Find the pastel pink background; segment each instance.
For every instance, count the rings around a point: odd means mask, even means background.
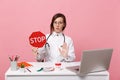
[[[77,57],[76,61],[80,60],[80,58],[82,50],[92,49],[107,48],[113,48],[114,50],[113,54],[109,71],[110,73],[110,80],[120,80],[120,62],[119,64],[120,58],[120,52],[119,54],[120,43],[120,0],[0,0],[0,80],[4,80],[4,75],[10,65],[10,62],[8,58],[9,55],[15,55],[17,54],[21,56],[19,61],[35,61],[35,56],[32,54],[31,47],[29,44],[28,38],[32,32],[36,31],[40,31],[46,34],[49,33],[49,27],[51,20],[52,16],[56,13],[60,12],[65,14],[67,19],[67,26],[65,30],[65,34],[69,36],[73,39],[75,48],[75,52]]]

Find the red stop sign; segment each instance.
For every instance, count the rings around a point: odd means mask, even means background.
[[[30,45],[32,45],[34,47],[39,47],[39,48],[44,46],[46,42],[46,36],[42,33],[39,31],[38,32],[34,32],[30,35],[29,39]]]

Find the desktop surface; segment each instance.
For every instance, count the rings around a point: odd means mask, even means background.
[[[20,79],[25,80],[27,79],[32,80],[34,79],[37,80],[43,79],[48,80],[51,78],[51,80],[55,80],[55,78],[59,78],[63,80],[69,79],[70,80],[75,80],[75,79],[77,80],[92,80],[92,78],[97,79],[99,78],[101,80],[109,80],[109,73],[110,72],[106,71],[91,73],[87,74],[84,78],[84,79],[83,78],[82,76],[81,78],[77,70],[76,72],[66,69],[66,67],[75,66],[79,66],[80,64],[80,62],[74,62],[66,63],[62,63],[62,70],[56,70],[48,72],[46,72],[42,71],[38,72],[36,71],[42,67],[49,67],[47,66],[51,67],[49,66],[53,67],[54,65],[54,63],[44,62],[46,63],[34,62],[28,62],[34,66],[32,66],[28,68],[32,71],[30,72],[26,70],[26,72],[22,72],[19,70],[15,71],[11,71],[11,68],[8,69],[5,74],[5,80],[17,80],[15,79],[20,80]]]

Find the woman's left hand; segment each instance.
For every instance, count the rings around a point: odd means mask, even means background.
[[[61,50],[59,47],[59,50],[61,54],[61,56],[66,57],[64,58],[68,57],[68,48],[67,43],[63,43],[62,47],[61,45]]]

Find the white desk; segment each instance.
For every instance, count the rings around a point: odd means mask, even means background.
[[[28,63],[33,64],[33,67],[28,68],[32,71],[30,72],[26,71],[25,73],[20,71],[20,70],[15,71],[11,71],[10,67],[5,74],[5,80],[109,80],[109,73],[107,71],[92,73],[90,73],[85,76],[81,76],[77,73],[79,72],[74,72],[67,69],[65,67],[78,65],[80,64],[79,62],[63,63],[62,64],[63,67],[64,65],[63,70],[58,71],[54,70],[56,71],[46,72],[42,71],[38,72],[36,71],[42,67],[51,66],[53,66],[53,63],[49,63],[45,62],[46,63],[34,62],[30,62]]]

